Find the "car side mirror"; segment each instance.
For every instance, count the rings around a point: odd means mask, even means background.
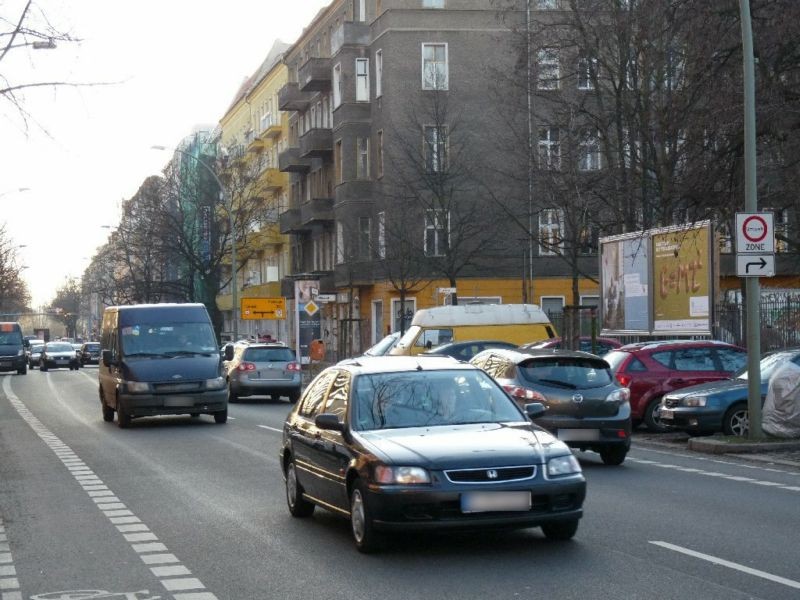
[[[228,343],[225,347],[224,354],[224,358],[226,361],[230,361],[233,359],[234,355],[234,350],[232,345]]]
[[[547,409],[545,405],[540,402],[526,403],[524,407],[526,415],[532,420],[538,418],[544,415]]]
[[[102,352],[102,361],[104,366],[109,367],[111,366],[112,362],[112,351],[105,348]]]
[[[316,416],[314,422],[316,427],[320,429],[343,432],[345,428],[343,423],[342,423],[335,414],[328,413],[324,413]]]

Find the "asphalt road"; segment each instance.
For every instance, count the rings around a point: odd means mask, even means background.
[[[231,405],[228,424],[216,425],[211,417],[162,417],[136,420],[128,431],[102,421],[96,386],[96,366],[76,371],[61,370],[0,377],[0,600],[166,599],[185,600],[258,600],[275,598],[344,599],[612,598],[795,599],[800,597],[800,472],[637,445],[622,467],[605,467],[593,453],[579,454],[589,484],[585,515],[573,542],[548,543],[539,530],[450,535],[409,535],[397,537],[382,553],[367,557],[354,550],[347,521],[318,510],[310,520],[289,517],[277,458],[281,425],[290,405],[261,400]]]

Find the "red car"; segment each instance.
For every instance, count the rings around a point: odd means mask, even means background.
[[[746,365],[747,356],[746,349],[723,342],[707,340],[670,340],[628,344],[606,354],[603,358],[610,364],[612,371],[619,382],[630,389],[630,399],[632,422],[634,427],[643,422],[650,431],[665,431],[657,416],[657,410],[663,395],[675,390],[702,383],[726,379]]]

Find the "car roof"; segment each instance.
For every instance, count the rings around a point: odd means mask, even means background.
[[[434,370],[474,370],[478,368],[468,363],[461,362],[452,357],[443,355],[420,355],[414,356],[362,356],[341,361],[336,366],[351,371],[354,375],[393,372],[429,371]]]
[[[475,344],[496,344],[516,348],[517,344],[501,340],[482,340],[469,340],[452,342],[448,342],[426,351],[424,354],[433,354],[439,351],[447,350],[453,348],[460,348]]]
[[[555,357],[582,358],[596,360],[604,360],[593,353],[555,348],[529,348],[509,349],[499,348],[495,349],[486,350],[478,354],[475,358],[482,356],[485,353],[491,352],[499,354],[516,363],[532,358],[548,358]]]
[[[653,341],[642,342],[627,344],[613,351],[620,351],[633,352],[639,350],[664,349],[687,347],[692,347],[715,346],[731,348],[744,349],[732,344],[718,340],[655,340]]]
[[[246,345],[246,349],[261,348],[288,348],[288,346],[281,342],[263,342],[259,343],[251,343]]]

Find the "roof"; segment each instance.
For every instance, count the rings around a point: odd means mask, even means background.
[[[656,340],[652,341],[627,344],[613,351],[624,351],[647,350],[660,348],[669,346],[670,347],[691,347],[698,346],[717,345],[721,347],[737,347],[737,346],[718,340],[688,340],[679,339],[675,340]]]
[[[342,361],[334,366],[341,368],[345,368],[355,374],[371,374],[391,372],[401,372],[424,371],[462,369],[460,370],[473,370],[477,368],[467,363],[463,363],[450,356],[419,356],[363,356]]]
[[[516,363],[533,358],[551,358],[555,357],[580,358],[603,361],[604,359],[588,352],[568,350],[556,348],[549,348],[515,349],[495,348],[493,349],[485,350],[476,356],[480,356],[485,352],[492,352],[503,356]]]
[[[538,305],[530,304],[468,304],[452,306],[442,306],[418,310],[413,317],[412,325],[423,326],[448,326],[471,325],[550,323],[547,316]]]

